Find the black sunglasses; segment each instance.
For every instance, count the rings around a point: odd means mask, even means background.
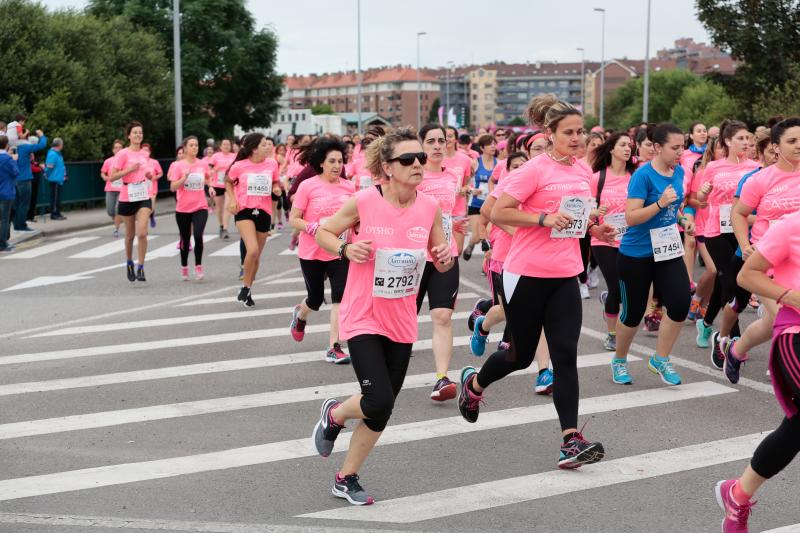
[[[389,163],[397,161],[403,166],[411,166],[415,160],[419,160],[422,165],[425,165],[428,157],[426,153],[422,152],[416,153],[405,153],[393,158],[388,160]]]

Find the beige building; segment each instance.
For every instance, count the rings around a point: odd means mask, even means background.
[[[497,90],[497,71],[492,69],[485,69],[481,67],[469,73],[471,127],[475,129],[489,127],[496,124],[496,114],[497,104],[496,100]]]

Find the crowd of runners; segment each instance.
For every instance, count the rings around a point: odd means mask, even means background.
[[[454,400],[465,421],[477,423],[482,402],[492,384],[537,362],[536,394],[552,394],[562,433],[556,466],[571,470],[602,460],[607,450],[578,429],[579,387],[577,356],[584,300],[604,277],[606,289],[598,293],[608,333],[601,344],[609,353],[609,377],[616,385],[633,385],[627,357],[638,329],[657,335],[656,348],[644,364],[665,385],[680,385],[683,380],[669,358],[686,321],[694,323],[691,336],[713,366],[737,384],[751,349],[770,342],[769,373],[786,418],[758,447],[742,477],[718,482],[715,494],[725,513],[722,531],[746,531],[754,495],[761,484],[785,468],[800,450],[800,130],[800,118],[776,117],[753,130],[733,119],[717,125],[696,123],[687,132],[671,124],[641,124],[624,131],[585,130],[580,110],[552,95],[539,95],[528,105],[529,128],[484,130],[474,136],[453,127],[430,124],[419,129],[370,127],[363,136],[290,136],[283,145],[257,132],[202,148],[197,137],[186,137],[166,175],[177,200],[175,217],[180,233],[180,279],[190,280],[189,255],[194,252],[194,279],[203,279],[203,234],[211,209],[217,216],[220,238],[228,239],[231,217],[240,236],[239,301],[248,308],[256,305],[252,289],[268,235],[289,225],[308,293],[295,307],[287,334],[302,343],[307,322],[326,303],[325,282],[330,284],[330,336],[325,361],[352,365],[362,392],[342,401],[326,399],[312,437],[320,456],[330,456],[337,436],[349,420],[355,422],[347,453],[334,478],[332,493],[358,506],[374,503],[357,475],[388,422],[405,377],[417,333],[417,317],[426,301],[433,331],[433,401]],[[153,209],[161,168],[151,157],[141,123],[131,123],[103,167],[109,210],[118,232],[124,225],[127,280],[144,283],[148,227],[154,226]],[[480,369],[463,367],[458,384],[448,378],[453,351],[453,318],[464,260],[479,262],[493,298],[477,301],[466,325],[472,332],[469,351],[482,359]],[[758,309],[758,319],[741,329],[738,316],[749,307]],[[502,338],[491,355],[485,356],[489,332],[502,329]]]

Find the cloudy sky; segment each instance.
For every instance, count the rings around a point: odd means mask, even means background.
[[[482,63],[498,60],[507,62],[544,61],[580,61],[579,47],[585,48],[587,60],[600,61],[601,14],[593,11],[595,7],[606,8],[606,57],[644,58],[645,53],[647,0],[574,0],[563,2],[548,0],[510,0],[495,2],[468,0],[453,2],[422,0],[361,0],[362,52],[362,68],[392,64],[416,64],[416,32],[428,32],[421,39],[421,61],[423,66],[434,67],[443,66],[452,60],[455,64]],[[278,70],[283,73],[298,74],[355,69],[357,64],[357,47],[356,0],[305,0],[298,2],[267,0],[246,0],[260,27],[272,27],[279,38]],[[651,27],[651,52],[670,46],[676,38],[691,37],[699,42],[708,41],[708,34],[695,16],[694,0],[654,0],[652,4]],[[81,7],[87,3],[83,0],[44,0],[44,4],[54,8]]]

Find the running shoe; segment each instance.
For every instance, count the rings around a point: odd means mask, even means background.
[[[558,467],[562,469],[577,469],[584,465],[596,463],[603,459],[605,454],[603,445],[598,442],[590,442],[585,439],[581,432],[575,432],[568,441],[561,446],[558,463]]]
[[[321,408],[321,416],[314,428],[312,435],[312,440],[319,455],[323,457],[328,457],[331,453],[333,449],[335,441],[344,425],[340,425],[335,422],[331,414],[332,410],[342,404],[335,399],[329,398],[324,401]]]
[[[219,229],[219,238],[222,239],[225,231],[221,226]]]
[[[242,303],[246,307],[248,307],[248,302],[249,298],[252,302],[250,295],[251,291],[250,288],[243,286],[240,291],[237,297],[237,300]]]
[[[486,302],[491,302],[491,300],[485,299],[481,299],[477,300],[469,317],[468,318],[468,327],[469,331],[473,331],[474,329],[475,320],[480,316],[484,316],[486,314],[480,309],[486,305]]]
[[[751,294],[751,296],[749,300],[748,306],[754,310],[758,310],[760,307],[760,302],[756,294]]]
[[[700,310],[701,308],[699,300],[692,298],[690,305],[690,309],[687,315],[687,320],[694,323],[701,318]]]
[[[137,269],[136,276],[136,280],[140,282],[146,282],[146,279],[143,266],[139,265]]]
[[[553,389],[553,372],[549,368],[545,368],[539,372],[535,385],[534,389],[536,394],[545,395],[551,394]]]
[[[475,326],[472,333],[470,343],[470,349],[472,354],[479,357],[484,355],[488,336],[481,333],[481,326],[485,320],[485,316],[479,316],[475,322]]]
[[[710,353],[710,357],[713,367],[719,370],[723,370],[725,358],[721,345],[723,340],[727,340],[725,338],[720,336],[719,332],[713,332],[709,340],[711,349]]]
[[[674,367],[668,358],[665,360],[661,360],[654,355],[650,357],[648,364],[648,368],[653,372],[659,375],[663,382],[668,385],[681,385],[681,376],[675,371]]]
[[[327,351],[325,358],[326,362],[337,364],[348,364],[351,360],[349,355],[344,352],[340,344],[341,343],[334,343],[332,347]]]
[[[189,270],[188,266],[184,267],[181,267],[181,279],[184,281],[189,281]]]
[[[589,289],[596,289],[599,285],[599,279],[598,268],[590,268],[588,272],[587,279],[587,284]]]
[[[297,234],[293,234],[290,241],[288,249],[291,251],[295,250],[299,243],[299,235]]]
[[[468,384],[477,376],[477,372],[474,367],[468,366],[462,369],[460,378],[461,388],[458,400],[458,405],[460,413],[465,420],[471,423],[475,423],[479,417],[480,403],[483,398],[483,394],[477,395],[469,390]]]
[[[114,229],[112,234],[115,239],[118,238],[119,238],[119,231],[118,229]]]
[[[15,251],[16,247],[16,246],[12,244],[8,244],[7,246],[1,249],[0,248],[0,253],[10,254],[11,253]]]
[[[457,393],[457,385],[451,381],[448,377],[445,376],[436,382],[431,393],[430,398],[435,401],[446,401],[455,398]]]
[[[297,342],[301,342],[304,338],[305,331],[306,321],[299,318],[299,314],[301,309],[301,305],[299,304],[294,307],[292,315],[292,319],[290,325],[290,329],[292,338]]]
[[[471,259],[473,251],[474,243],[472,246],[468,243],[465,247],[462,254],[464,260],[468,261]]]
[[[696,324],[697,335],[696,338],[696,345],[701,348],[709,348],[710,346],[709,339],[713,332],[712,326],[706,326],[704,320],[698,320]]]
[[[722,533],[748,533],[748,520],[752,512],[752,508],[756,502],[749,501],[741,505],[735,501],[732,495],[732,489],[737,480],[722,480],[717,483],[715,489],[716,500],[719,506],[723,511],[725,516],[722,522]]]
[[[616,351],[616,347],[617,343],[616,338],[616,333],[608,333],[606,337],[603,342],[603,348],[608,351],[612,352]]]
[[[605,305],[608,297],[608,291],[602,291],[599,295],[599,300],[603,309],[602,310],[604,314]]]
[[[661,314],[656,310],[655,310],[645,315],[644,320],[643,330],[648,333],[657,333],[660,328]]]
[[[627,385],[631,385],[633,381],[628,371],[627,360],[614,358],[611,363],[612,375],[612,382],[616,384]]]
[[[244,270],[243,265],[240,265],[239,278],[238,278],[241,282],[244,278]]]
[[[584,283],[580,283],[579,286],[581,299],[590,299],[591,297],[588,285]]]
[[[134,265],[132,262],[129,262],[126,267],[127,273],[127,278],[129,282],[135,282],[136,278],[136,275]]]
[[[151,228],[155,228],[157,224],[156,221],[154,213],[151,213],[150,218],[150,226]]]
[[[332,490],[332,494],[337,497],[345,499],[353,505],[370,505],[375,502],[374,498],[368,495],[359,482],[359,477],[355,474],[348,475],[341,478],[337,473]]]
[[[195,279],[199,281],[204,279],[204,275],[203,266],[201,265],[196,265],[194,270],[195,278]]]
[[[741,366],[746,363],[747,359],[740,359],[734,356],[733,349],[734,342],[739,337],[732,339],[723,338],[720,343],[724,357],[724,371],[729,380],[733,384],[737,384],[739,380]]]
[[[227,229],[223,229],[222,232],[222,239],[225,240],[229,240],[230,238],[229,231],[228,233]]]
[[[695,282],[691,281],[690,284],[690,293],[693,297],[695,295],[696,291],[697,285]]]
[[[284,226],[281,220],[279,220],[276,225],[277,230],[283,230]]]

